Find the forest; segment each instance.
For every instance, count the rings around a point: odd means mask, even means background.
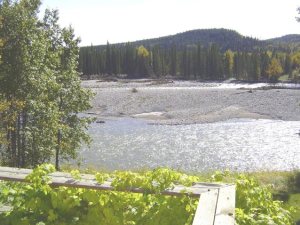
[[[267,41],[260,41],[256,39],[244,37],[233,31],[221,29],[213,29],[211,30],[199,30],[182,33],[177,35],[122,44],[111,44],[107,42],[106,46],[89,46],[80,48],[79,67],[79,71],[89,79],[91,75],[122,75],[127,78],[163,78],[170,75],[174,78],[189,80],[222,80],[230,78],[234,78],[238,80],[254,81],[276,82],[281,75],[287,75],[288,79],[297,82],[300,63],[300,52],[298,52],[298,36],[287,36]]]

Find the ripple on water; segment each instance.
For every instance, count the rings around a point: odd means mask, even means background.
[[[81,151],[81,157],[84,158],[84,164],[91,165],[102,168],[113,170],[152,168],[165,166],[186,171],[193,171],[198,172],[211,170],[226,169],[241,171],[270,170],[287,170],[300,169],[300,137],[296,135],[300,127],[300,121],[252,120],[238,119],[222,122],[174,126],[160,125],[148,125],[145,121],[133,119],[119,119],[108,121],[104,124],[92,124],[89,131],[94,141],[90,148],[83,147]]]

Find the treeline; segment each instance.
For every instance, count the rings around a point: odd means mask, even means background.
[[[239,80],[256,81],[277,81],[280,75],[287,74],[291,79],[295,78],[298,73],[300,62],[300,52],[294,52],[287,53],[274,51],[258,50],[252,52],[227,50],[223,53],[216,43],[204,48],[201,44],[180,48],[175,45],[169,48],[163,48],[159,46],[155,46],[147,49],[143,46],[136,47],[130,43],[123,45],[111,45],[107,43],[106,47],[83,47],[80,49],[79,66],[79,71],[89,79],[91,75],[118,75],[122,74],[129,78],[142,78],[153,77],[160,78],[169,75],[182,79],[205,80],[222,80],[230,78],[235,78]]]

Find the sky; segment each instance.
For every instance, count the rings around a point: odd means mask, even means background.
[[[282,36],[288,34],[300,34],[300,23],[296,22],[295,17],[298,16],[297,9],[300,5],[300,1],[296,0],[42,0],[41,13],[47,8],[59,10],[60,18],[60,24],[65,27],[71,25],[75,30],[75,34],[81,38],[81,46],[105,44],[108,40],[111,43],[125,42],[158,37],[179,33],[186,31],[195,29],[218,28],[224,28],[238,31],[240,34],[261,39],[265,39]]]

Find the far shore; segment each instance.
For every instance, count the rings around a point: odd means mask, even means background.
[[[238,118],[253,119],[270,119],[290,121],[300,121],[300,91],[299,87],[293,84],[283,84],[269,85],[261,83],[246,84],[240,82],[236,83],[224,82],[223,83],[213,82],[182,81],[174,80],[152,80],[148,79],[132,80],[124,80],[123,79],[110,81],[104,80],[90,80],[82,81],[82,86],[88,88],[92,88],[96,95],[92,103],[93,107],[88,113],[96,115],[99,119],[103,120],[115,117],[129,117],[143,119],[155,124],[166,124],[170,125],[200,123],[215,122]]]

